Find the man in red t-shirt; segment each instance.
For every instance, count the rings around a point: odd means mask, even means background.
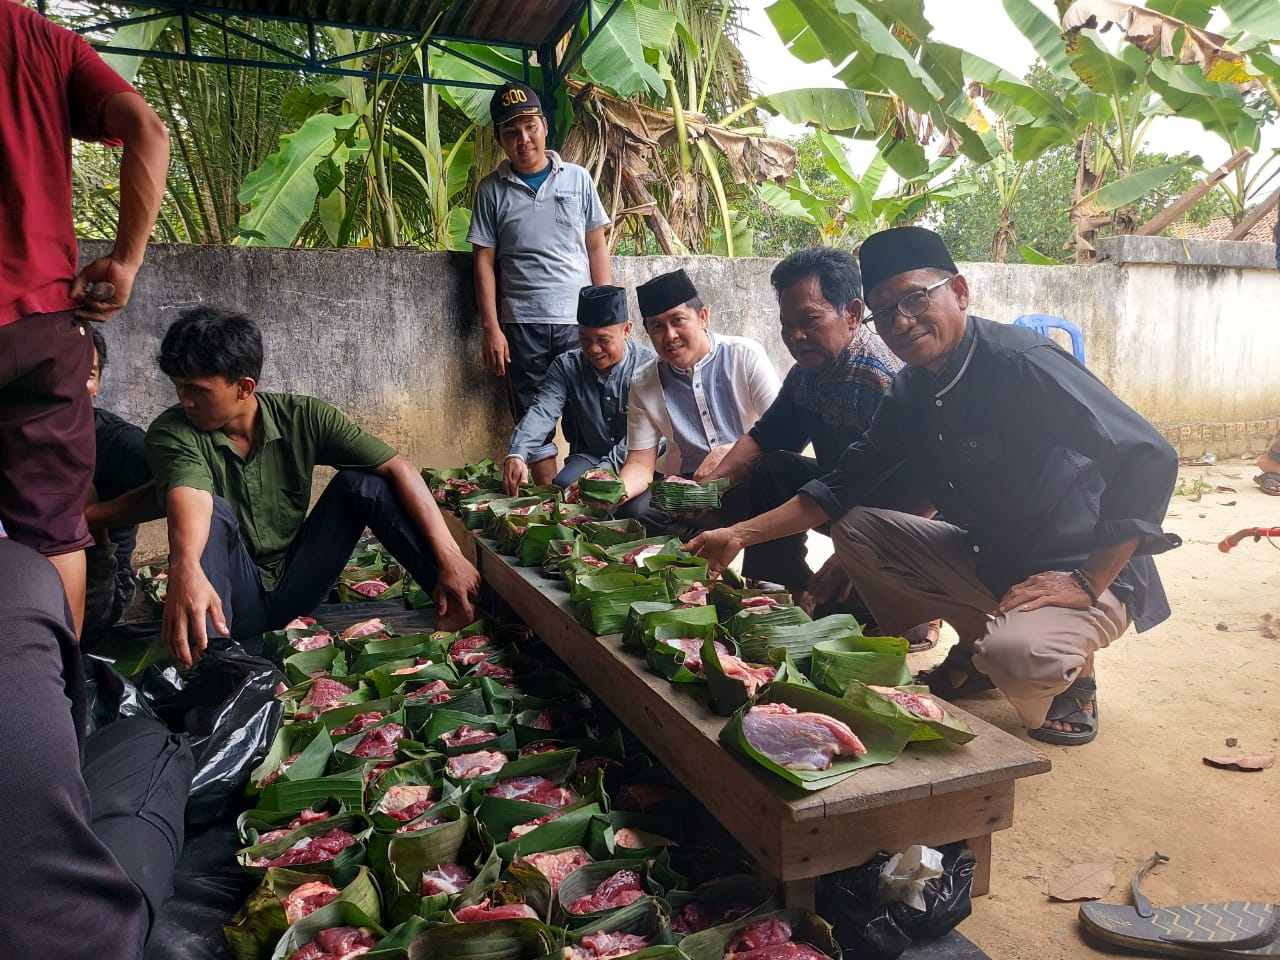
[[[85,582],[84,548],[93,541],[82,514],[95,460],[93,410],[86,388],[94,348],[83,321],[108,321],[127,303],[164,190],[168,161],[168,138],[165,126],[132,87],[81,38],[12,0],[0,0],[0,524],[12,538],[46,555],[58,570],[79,632],[83,613]],[[117,238],[112,252],[77,271],[78,252],[72,217],[71,138],[123,145]]]

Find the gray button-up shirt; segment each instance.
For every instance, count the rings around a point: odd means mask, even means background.
[[[578,348],[570,350],[555,359],[549,367],[535,400],[514,431],[509,454],[531,463],[556,454],[555,446],[543,443],[567,408],[568,414],[566,429],[571,454],[585,453],[599,458],[615,469],[620,468],[627,455],[627,411],[631,381],[636,368],[654,358],[653,350],[628,340],[623,359],[604,374],[599,373]]]
[[[585,241],[586,233],[611,223],[587,169],[564,161],[553,151],[546,151],[553,170],[536,192],[514,172],[506,160],[479,185],[467,241],[476,246],[495,249],[498,270],[498,318],[501,323],[575,324],[579,289],[592,283]]]

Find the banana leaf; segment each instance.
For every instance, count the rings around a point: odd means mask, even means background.
[[[554,493],[551,497],[523,494],[521,496],[507,500],[491,501],[488,506],[488,529],[491,535],[496,535],[503,520],[514,511],[528,511],[528,513],[519,513],[515,516],[528,516],[536,512],[547,519],[550,518],[551,505],[554,501]]]
[[[392,928],[383,939],[379,941],[377,946],[362,956],[363,960],[411,960],[411,947],[429,925],[427,920],[419,916],[414,916]]]
[[[586,505],[579,503],[570,503],[565,501],[562,494],[556,501],[552,509],[552,519],[554,523],[561,524],[570,527],[575,527],[581,523],[595,518],[596,514],[591,511]]]
[[[758,597],[770,597],[783,606],[793,606],[793,598],[781,585],[768,583],[761,581],[744,581],[738,578],[739,586],[735,586],[728,575],[731,571],[726,570],[721,579],[714,584],[711,594],[711,600],[717,606],[721,621],[727,621],[742,609],[741,602],[746,599]]]
[[[678,607],[668,610],[651,612],[639,618],[637,629],[640,649],[646,652],[652,648],[658,636],[658,631],[664,627],[691,628],[699,628],[714,627],[717,622],[715,608],[707,606],[696,606],[692,607]],[[662,635],[668,637],[681,636],[677,633],[667,632]]]
[[[809,675],[818,688],[837,696],[842,696],[851,682],[855,681],[884,686],[897,686],[911,683],[911,674],[906,662],[909,642],[903,637],[886,637],[845,636],[824,640],[813,647]]]
[[[596,635],[600,636],[619,633],[623,629],[631,604],[637,601],[669,600],[670,596],[665,583],[655,579],[645,584],[632,586],[608,592],[593,594],[587,602],[578,605],[576,611],[579,621]]]
[[[594,817],[587,838],[587,849],[594,859],[601,861],[611,860],[650,859],[657,857],[663,850],[678,845],[666,836],[671,830],[672,824],[664,818],[624,811],[614,811]],[[619,831],[631,831],[631,837],[637,837],[645,841],[643,846],[630,846],[618,842]]]
[[[513,511],[508,513],[494,523],[493,534],[500,552],[509,555],[516,554],[519,543],[529,530],[536,526],[554,526],[551,507],[544,501],[538,509],[528,514],[521,514]],[[568,527],[562,528],[567,531]]]
[[[861,627],[853,616],[846,614],[834,614],[818,620],[786,626],[759,626],[748,628],[737,638],[744,659],[754,663],[768,662],[769,650],[783,647],[803,670],[816,645],[829,641],[843,641],[861,636]]]
[[[458,682],[457,672],[446,662],[434,662],[427,664],[417,664],[413,658],[385,661],[377,667],[364,673],[364,678],[373,688],[380,699],[390,698],[402,693],[412,681],[426,682],[441,680],[455,686]]]
[[[512,882],[523,901],[529,906],[546,922],[550,923],[555,909],[555,892],[552,888],[550,879],[535,866],[522,856],[512,861],[505,872],[505,876]],[[539,853],[543,852],[556,855],[582,853],[588,862],[592,860],[580,843],[552,848],[545,851],[531,851],[531,853]]]
[[[667,640],[686,638],[699,640],[698,660],[702,657],[703,641],[724,643],[728,652],[736,655],[736,644],[726,638],[722,639],[718,625],[712,624],[693,625],[677,623],[666,623],[655,626],[651,634],[651,642],[647,654],[648,665],[653,671],[673,683],[701,683],[705,681],[702,670],[695,671],[686,665],[689,656],[682,650],[667,643]]]
[[[314,678],[308,678],[302,682],[276,695],[284,704],[284,710],[286,718],[292,718],[296,713],[309,712],[309,707],[302,704],[314,682]],[[349,677],[343,677],[340,682],[351,688],[351,693],[343,696],[339,702],[348,705],[358,705],[369,699],[370,691],[356,683]]]
[[[651,874],[650,864],[645,860],[618,859],[597,862],[583,866],[574,871],[562,881],[556,894],[557,907],[556,914],[564,919],[567,927],[571,929],[595,929],[595,925],[616,912],[618,907],[580,913],[570,912],[569,908],[576,900],[590,895],[607,879],[622,870],[633,871],[641,876],[642,886],[649,895],[661,897],[666,889]]]
[[[260,842],[260,837],[268,832],[284,828],[291,821],[299,817],[301,812],[275,811],[250,809],[242,812],[236,819],[237,834],[242,847],[252,846]],[[347,816],[349,812],[336,803],[327,803],[311,810],[311,812],[324,814],[325,817]]]
[[[570,595],[570,603],[586,603],[594,595],[640,585],[648,585],[653,581],[636,571],[626,572],[612,572],[588,575],[575,578],[571,584]]]
[[[847,724],[868,750],[862,757],[837,756],[826,770],[797,770],[782,765],[766,756],[749,743],[743,731],[742,722],[745,714],[754,704],[747,704],[730,718],[721,732],[720,739],[728,748],[792,784],[808,791],[823,789],[846,779],[861,768],[892,762],[905,747],[911,736],[911,728],[905,725],[887,722],[878,716],[860,712],[846,701],[814,689],[791,683],[774,682],[756,702],[776,702],[788,704],[798,711],[822,713]]]
[[[588,542],[603,547],[608,547],[645,537],[646,533],[644,526],[636,519],[621,520],[589,521],[582,524],[579,528],[582,535]]]
[[[516,496],[518,497],[500,497],[484,501],[474,508],[465,510],[463,514],[464,526],[472,530],[485,530],[513,508],[541,504],[541,497]]]
[[[650,486],[652,506],[656,509],[676,514],[685,514],[717,509],[721,506],[722,493],[729,487],[727,479],[714,481],[704,484],[698,484],[674,478],[665,478],[653,482]]]
[[[420,733],[419,738],[447,757],[482,749],[511,753],[517,749],[516,735],[509,715],[475,715],[452,710],[437,710],[431,717]],[[469,746],[447,746],[441,738],[464,724],[496,734],[496,738]]]
[[[445,800],[429,808],[408,824],[397,824],[394,830],[375,830],[368,842],[370,863],[386,878],[391,870],[393,854],[408,861],[415,857],[433,859],[437,862],[454,862],[474,826],[474,822],[454,800]],[[432,820],[442,821],[433,825]],[[400,832],[401,827],[409,828]]]
[[[334,636],[331,632],[317,624],[309,627],[299,627],[269,631],[262,634],[263,656],[277,662],[292,656],[298,652],[291,644],[295,641],[323,634]]]
[[[679,539],[664,535],[632,540],[606,548],[606,554],[611,561],[626,564],[637,572],[646,574],[652,571],[644,565],[645,561],[660,556],[675,558],[681,555],[683,548]],[[637,559],[626,559],[639,551],[653,551]]]
[[[622,574],[633,577],[638,576],[638,571],[632,566],[614,562],[608,562],[603,566],[597,566],[580,559],[569,559],[561,563],[560,568],[564,581],[563,587],[570,591],[571,596],[579,581],[584,578]]]
[[[598,559],[607,559],[603,548],[589,542],[576,533],[571,538],[560,540],[553,540],[548,543],[547,557],[544,562],[543,571],[550,576],[562,576],[561,564],[565,561],[576,560],[588,556]]]
[[[643,653],[646,649],[643,638],[644,628],[650,614],[664,613],[679,609],[675,603],[660,601],[640,601],[632,603],[628,610],[622,633],[624,648],[637,652]]]
[[[381,719],[362,730],[341,739],[335,743],[333,759],[331,767],[335,772],[356,767],[365,768],[370,761],[383,762],[408,756],[417,757],[423,756],[427,752],[424,744],[414,739],[408,726],[405,714],[402,708],[386,715]],[[360,743],[375,730],[389,725],[396,724],[404,728],[404,734],[394,746],[393,752],[389,756],[373,757],[357,757],[353,753]]]
[[[473,844],[468,855],[462,853],[465,847],[467,818],[414,834],[399,834],[391,838],[386,849],[386,880],[388,911],[391,922],[403,922],[415,914],[427,918],[440,914],[454,901],[491,888],[500,873],[501,863],[491,854],[475,872],[475,876],[459,894],[435,894],[424,896],[421,892],[421,879],[423,872],[446,863],[475,863],[477,849]]]
[[[317,724],[286,724],[279,729],[267,754],[259,765],[251,772],[248,792],[252,794],[262,789],[261,782],[281,767],[290,756],[297,756],[282,775],[284,780],[305,780],[323,775],[332,755],[333,745],[327,730]]]
[[[912,724],[913,730],[910,742],[944,741],[954,745],[961,745],[974,739],[976,735],[962,719],[953,715],[947,708],[947,704],[933,697],[926,686],[904,685],[896,689],[928,697],[943,710],[943,720],[930,720],[919,717],[901,705],[859,681],[855,680],[850,683],[843,697],[857,709],[887,717],[895,717]]]
[[[576,846],[585,847],[593,819],[604,812],[597,800],[588,798],[564,808],[556,808],[523,801],[487,796],[476,812],[476,818],[493,840],[499,856],[508,864],[523,855]],[[556,815],[552,819],[513,839],[512,832],[515,828],[548,815]]]
[[[380,923],[380,917],[377,911],[370,914],[352,902],[338,900],[323,907],[289,927],[277,943],[271,955],[271,960],[288,960],[294,953],[311,942],[320,931],[335,927],[358,927],[370,929],[376,937],[383,938],[387,933]]]
[[[364,790],[364,769],[357,768],[334,774],[307,779],[291,780],[287,778],[277,781],[262,789],[256,806],[259,810],[296,812],[329,801],[340,803],[349,810],[361,810]]]
[[[383,664],[394,661],[424,657],[438,663],[445,661],[447,649],[441,640],[427,634],[413,634],[371,641],[363,647],[352,663],[351,670],[353,674],[363,674]]]
[[[409,575],[405,582],[404,594],[406,605],[413,610],[426,609],[434,604],[434,596]]]
[[[282,868],[269,868],[259,885],[232,919],[223,929],[231,954],[238,960],[263,960],[290,926],[282,904],[283,899],[305,883],[330,881],[325,875]],[[378,889],[366,867],[358,867],[355,877],[340,892],[336,900],[351,903],[371,917],[378,917],[380,905]]]
[[[676,939],[672,932],[669,910],[665,902],[657,897],[643,897],[627,906],[614,910],[597,920],[581,925],[567,935],[567,944],[572,945],[580,943],[582,937],[599,932],[622,933],[644,937],[650,942],[648,947],[623,956],[645,960],[682,960],[682,954],[674,946]]]
[[[394,695],[389,697],[368,700],[327,711],[319,716],[316,722],[330,732],[345,725],[360,713],[377,712],[385,715],[399,711],[402,705],[402,697]]]
[[[746,926],[768,920],[775,919],[786,922],[792,932],[792,941],[800,943],[807,943],[834,960],[841,960],[841,949],[834,936],[831,926],[819,916],[801,910],[791,909],[755,915],[704,930],[685,937],[680,941],[680,948],[689,960],[722,960],[730,941]]]
[[[334,829],[342,829],[356,838],[356,843],[342,850],[331,860],[297,865],[306,872],[334,876],[342,885],[354,878],[358,866],[363,863],[366,852],[366,840],[372,829],[370,821],[361,814],[348,814],[306,824],[278,839],[241,848],[236,854],[237,861],[243,869],[257,876],[264,876],[268,867],[255,862],[280,856],[303,839],[324,835]]]
[[[393,583],[388,583],[385,590],[373,596],[369,596],[354,589],[356,584],[370,580],[378,580],[387,584],[386,575],[379,577],[363,577],[359,580],[349,577],[343,577],[338,581],[337,590],[339,602],[345,603],[366,602],[377,600],[381,601],[404,598],[404,582],[402,577]]]
[[[155,604],[159,606],[164,606],[167,596],[168,578],[167,563],[158,563],[141,567],[135,572],[141,587],[148,598]]]
[[[612,468],[601,466],[587,471],[577,482],[578,489],[583,496],[604,504],[616,505],[622,502],[626,496],[625,486]],[[604,477],[588,476],[598,473],[608,474]]]
[[[672,916],[673,932],[679,944],[687,936],[700,931],[681,932],[682,916],[691,905],[699,906],[701,915],[712,917],[728,917],[728,922],[753,916],[763,911],[775,910],[777,905],[772,888],[753,875],[741,874],[720,877],[707,882],[690,891],[670,891],[667,896]]]
[[[414,943],[411,953],[413,957],[434,960],[536,960],[549,952],[557,941],[556,935],[541,921],[530,919],[512,919],[469,924],[453,923],[428,926]]]
[[[405,714],[410,729],[420,729],[438,709],[447,709],[462,713],[475,714],[485,714],[489,712],[484,695],[477,686],[465,686],[456,690],[451,698],[439,704],[432,704],[427,700],[417,701],[405,699]],[[413,688],[412,683],[406,687],[406,692],[411,692]]]
[[[760,684],[755,691],[750,691],[745,680],[726,674],[715,645],[704,641],[702,653],[704,666],[703,670],[713,710],[720,716],[730,716],[772,682],[793,680],[790,668],[785,662],[781,664],[771,661],[764,663],[747,663],[752,667],[770,667],[774,672],[773,679]]]
[[[540,776],[556,784],[563,784],[573,772],[578,756],[577,749],[567,749],[524,757],[510,761],[498,771],[464,781],[466,792],[478,803],[489,788],[502,781],[525,776]]]
[[[366,787],[366,808],[376,830],[393,832],[405,823],[377,810],[378,805],[391,788],[402,785],[431,786],[435,788],[433,796],[438,800],[443,792],[439,768],[431,759],[421,759],[399,764],[383,772]]]
[[[755,628],[765,630],[777,626],[787,626],[811,622],[811,618],[801,607],[790,605],[755,613],[751,608],[740,609],[729,618],[726,625],[727,633],[736,639]]]
[[[459,505],[457,509],[459,515],[463,521],[464,528],[470,530],[482,530],[487,526],[491,516],[489,509],[489,505],[494,502],[510,499],[501,492],[486,492],[468,499]]]
[[[298,685],[306,682],[318,674],[339,678],[346,677],[348,668],[345,654],[341,648],[332,645],[313,650],[294,653],[283,660],[286,678],[291,685]]]
[[[553,540],[562,540],[572,534],[570,528],[557,524],[539,524],[528,527],[520,541],[516,551],[517,566],[542,566],[546,559],[549,545]]]

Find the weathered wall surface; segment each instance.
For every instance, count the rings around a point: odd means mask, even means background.
[[[263,389],[308,392],[331,401],[420,463],[451,464],[501,452],[512,426],[501,385],[478,367],[479,332],[471,301],[469,257],[408,251],[313,251],[155,245],[151,248],[128,311],[105,330],[113,354],[101,403],[144,425],[173,401],[171,387],[153,363],[161,334],[180,310],[200,302],[238,306],[260,319],[267,340]],[[1280,380],[1274,366],[1280,354],[1280,325],[1274,321],[1280,286],[1271,248],[1252,244],[1186,244],[1154,238],[1126,238],[1102,249],[1112,260],[1094,266],[1048,268],[983,263],[962,265],[974,294],[973,312],[1004,323],[1031,311],[1068,317],[1084,330],[1089,367],[1127,401],[1182,441],[1183,452],[1194,453],[1198,444],[1223,456],[1263,446],[1253,437],[1266,432],[1280,413]],[[759,338],[781,370],[791,364],[777,332],[776,303],[767,279],[774,261],[761,259],[618,258],[615,281],[630,286],[681,264],[689,269],[713,312],[714,329]],[[99,256],[105,245],[86,242],[83,256]]]

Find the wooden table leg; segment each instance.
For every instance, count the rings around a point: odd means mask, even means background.
[[[973,876],[972,891],[972,896],[984,896],[988,894],[990,888],[992,853],[992,834],[987,834],[965,840],[966,844],[973,853],[976,860]]]
[[[783,904],[785,907],[806,910],[810,912],[816,912],[816,876],[781,882]]]

